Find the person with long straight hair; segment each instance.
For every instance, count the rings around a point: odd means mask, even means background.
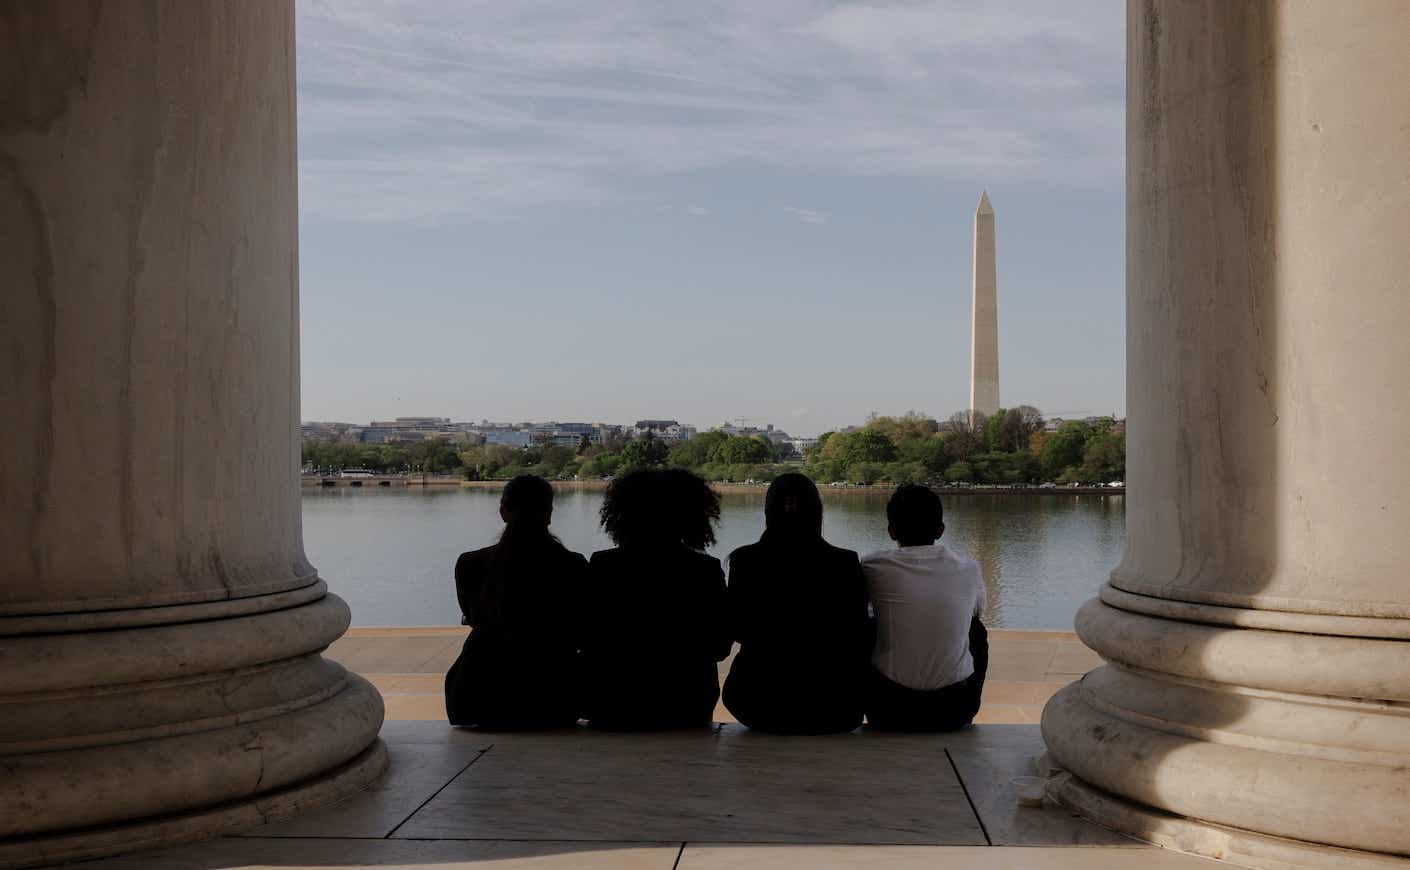
[[[527,474],[508,481],[501,498],[500,515],[506,526],[497,544],[460,555],[455,566],[456,591],[465,624],[473,627],[460,655],[445,677],[446,712],[452,725],[493,730],[563,727],[575,724],[579,718],[580,688],[579,650],[582,634],[581,607],[586,583],[587,563],[583,556],[567,549],[549,530],[553,504],[553,489],[545,479]]]
[[[723,704],[740,723],[754,729],[783,734],[814,734],[848,732],[862,725],[864,679],[872,639],[865,586],[857,553],[828,544],[822,534],[823,505],[815,483],[800,473],[787,473],[774,480],[765,497],[765,530],[758,542],[736,549],[729,557],[728,609],[733,638],[740,646],[724,685]]]
[[[593,554],[590,565],[590,631],[584,641],[584,665],[588,677],[584,711],[592,726],[616,731],[709,726],[719,697],[718,664],[732,648],[724,620],[724,576],[719,560],[702,551],[714,542],[714,526],[720,515],[719,498],[704,480],[687,471],[646,469],[628,473],[611,483],[601,510],[602,526],[617,547]]]

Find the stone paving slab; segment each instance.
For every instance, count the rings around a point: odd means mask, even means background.
[[[466,841],[414,841],[377,839],[309,838],[303,839],[240,837],[213,840],[174,848],[77,865],[85,870],[286,870],[358,870],[369,866],[400,870],[578,870],[672,870],[681,850],[681,844]]]
[[[379,736],[390,746],[400,743],[449,743],[487,749],[493,745],[495,736],[484,732],[454,728],[443,718],[439,720],[413,720],[395,721],[391,720],[384,722]]]
[[[1122,849],[1072,848],[904,846],[847,846],[825,845],[791,846],[723,845],[687,843],[677,870],[861,870],[1210,870],[1227,864],[1156,849],[1137,851]]]
[[[243,835],[262,837],[362,837],[379,838],[389,836],[439,791],[481,757],[488,747],[445,742],[441,743],[388,743],[389,764],[387,772],[370,788],[335,805],[305,813],[285,821],[250,829]]]
[[[940,741],[859,734],[809,738],[772,737],[737,728],[712,732],[641,735],[604,734],[587,731],[496,737],[495,745],[392,835],[398,838],[445,838],[749,842],[983,844],[987,841]]]
[[[950,748],[948,752],[991,843],[997,846],[1105,846],[1148,849],[1152,847],[1087,822],[1061,807],[1049,802],[1038,808],[1019,805],[1011,780],[1015,777],[1036,775],[1035,757],[1044,750],[1040,739],[1035,739],[1031,745],[999,748]]]

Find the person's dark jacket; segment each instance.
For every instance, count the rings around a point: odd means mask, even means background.
[[[731,646],[724,615],[725,584],[719,559],[675,544],[660,547],[632,545],[595,553],[590,560],[589,631],[584,640],[584,666],[587,675],[584,713],[594,727],[628,730],[705,726],[711,722],[719,691],[717,663],[728,655]]]
[[[737,549],[729,558],[728,606],[733,637],[740,645],[724,686],[723,703],[739,722],[753,728],[782,734],[846,733],[862,724],[864,706],[863,689],[874,634],[869,620],[867,592],[856,552],[828,545],[821,537],[781,539],[766,532],[760,542]]]
[[[515,564],[507,565],[501,594],[487,601],[481,591],[490,578],[498,545],[462,554],[455,565],[456,592],[465,623],[473,629],[445,679],[447,715],[453,725],[500,729],[567,726],[577,722],[581,697],[579,651],[584,626],[581,609],[586,585],[587,561],[548,536]]]

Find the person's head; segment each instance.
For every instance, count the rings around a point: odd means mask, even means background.
[[[887,504],[888,533],[900,546],[913,546],[934,544],[944,533],[943,510],[939,495],[925,485],[907,484],[897,487]]]
[[[492,556],[485,580],[479,587],[476,618],[482,622],[503,619],[506,613],[506,599],[511,596],[515,578],[525,566],[534,565],[548,553],[562,546],[549,531],[552,512],[553,490],[549,482],[535,475],[521,475],[510,480],[501,494],[500,515],[506,525]]]
[[[600,515],[603,528],[616,545],[652,545],[679,544],[701,551],[715,542],[714,526],[720,515],[719,497],[701,477],[684,470],[644,469],[628,473],[609,484]]]
[[[540,527],[546,529],[551,521],[554,494],[551,484],[543,478],[535,475],[520,475],[510,480],[502,492],[499,511],[502,520],[509,526]]]
[[[790,472],[779,476],[770,484],[765,497],[765,521],[767,534],[771,537],[794,539],[809,539],[820,538],[822,533],[823,507],[819,492],[813,481],[804,475],[796,472]]]

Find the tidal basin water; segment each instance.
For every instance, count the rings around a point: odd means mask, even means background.
[[[440,488],[357,489],[340,487],[303,489],[304,534],[307,554],[329,586],[351,604],[354,626],[448,625],[460,622],[451,572],[458,553],[493,543],[499,533],[498,491]],[[992,627],[1070,629],[1076,608],[1093,595],[1119,560],[1125,537],[1124,495],[945,495],[946,543],[980,561],[989,593],[987,621]],[[885,493],[825,493],[825,536],[833,544],[863,552],[892,546],[886,534]],[[595,491],[559,491],[551,530],[569,547],[585,554],[611,546],[596,521],[603,494]],[[725,494],[717,544],[710,552],[723,558],[734,548],[757,539],[763,527],[763,493]]]

